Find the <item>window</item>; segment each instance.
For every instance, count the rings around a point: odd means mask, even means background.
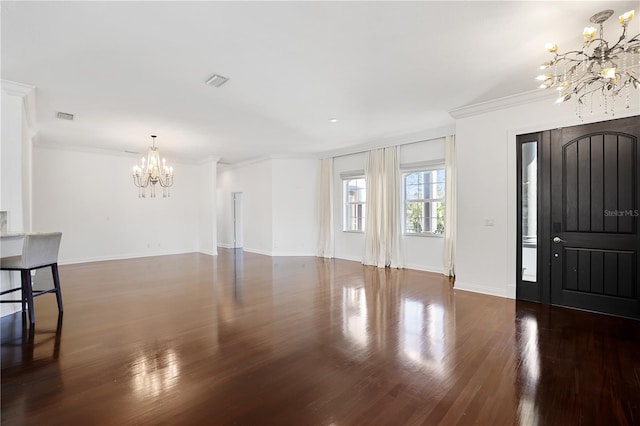
[[[445,205],[444,201],[445,191],[445,171],[442,167],[427,170],[423,170],[406,173],[403,178],[404,196],[404,232],[408,235],[443,235],[444,229]]]
[[[356,177],[343,180],[344,208],[344,212],[343,231],[352,231],[363,232],[364,228],[366,193],[365,179],[362,177]]]

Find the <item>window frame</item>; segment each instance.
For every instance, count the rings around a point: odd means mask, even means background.
[[[429,231],[415,232],[407,232],[407,225],[406,220],[408,202],[418,203],[441,202],[446,209],[446,187],[447,183],[446,176],[446,168],[444,162],[439,161],[435,163],[417,165],[410,167],[402,167],[401,173],[402,209],[402,235],[412,237],[429,237],[444,238],[444,231],[441,233],[437,233]],[[444,189],[441,198],[437,198],[407,199],[407,193],[406,184],[408,174],[437,171],[442,169],[445,174],[444,183],[443,181]],[[446,210],[445,211],[445,218],[446,216]]]
[[[343,176],[341,177],[342,193],[342,232],[349,233],[365,233],[366,207],[366,196],[365,194],[365,201],[360,201],[360,200],[353,202],[348,201],[347,182],[362,179],[364,182],[364,189],[366,194],[366,181],[364,174],[352,174],[354,175]],[[347,225],[349,224],[348,214],[349,212],[347,206],[356,206],[361,204],[362,210],[361,229],[347,229]]]

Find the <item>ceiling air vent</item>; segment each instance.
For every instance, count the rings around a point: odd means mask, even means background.
[[[57,118],[59,119],[68,120],[72,120],[74,119],[74,115],[69,113],[59,112],[57,114]]]
[[[216,74],[215,74],[205,81],[205,84],[215,87],[219,87],[226,83],[229,79],[229,78]]]

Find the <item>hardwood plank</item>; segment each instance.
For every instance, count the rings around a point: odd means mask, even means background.
[[[347,261],[312,258],[274,258],[220,248],[218,257],[190,254],[63,266],[59,267],[66,314],[58,321],[55,296],[36,298],[37,322],[32,335],[23,326],[20,314],[2,318],[2,364],[1,413],[3,425],[80,424],[246,424],[250,425],[403,424],[637,424],[637,403],[640,399],[637,359],[640,348],[640,322],[472,293],[453,289],[445,276],[418,271],[378,269]]]

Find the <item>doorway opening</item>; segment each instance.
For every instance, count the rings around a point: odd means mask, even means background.
[[[232,236],[233,244],[233,248],[243,248],[243,215],[242,192],[233,192],[231,201],[232,207],[233,234]]]

